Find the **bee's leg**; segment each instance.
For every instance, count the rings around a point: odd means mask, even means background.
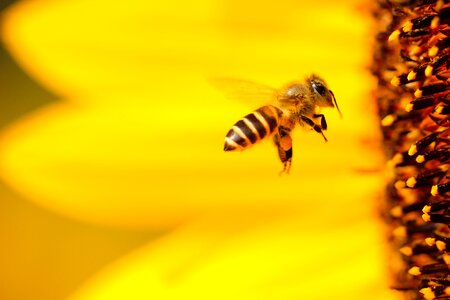
[[[280,175],[283,173],[289,173],[290,167],[291,167],[293,151],[292,150],[292,139],[290,135],[290,130],[284,127],[280,126],[275,134],[273,138],[274,142],[277,147],[280,160],[283,164],[283,169],[280,173]]]
[[[314,123],[315,122],[306,116],[302,115],[300,117],[302,121],[309,125],[310,126],[317,132],[321,134],[323,134],[322,135],[326,142],[327,140],[327,139],[324,134],[322,130],[322,127]]]
[[[325,130],[327,129],[327,125],[325,117],[323,114],[314,114],[313,117],[316,118],[320,118],[318,117],[322,118],[320,120],[322,129]]]

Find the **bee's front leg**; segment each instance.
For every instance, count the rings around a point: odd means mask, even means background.
[[[289,173],[292,161],[292,157],[293,153],[292,148],[292,139],[290,135],[290,129],[280,126],[272,139],[277,147],[280,160],[283,164],[283,169],[280,173],[280,175],[283,173]]]
[[[300,117],[302,121],[309,125],[310,126],[317,132],[321,134],[326,142],[328,141],[324,134],[322,130],[322,127],[314,123],[315,122],[306,116],[302,115]]]
[[[322,118],[320,119],[322,130],[326,130],[327,128],[327,124],[324,114],[314,114],[313,117],[316,118],[320,118],[318,117]]]

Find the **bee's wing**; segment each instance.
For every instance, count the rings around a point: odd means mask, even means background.
[[[277,99],[278,95],[278,90],[269,86],[251,81],[232,78],[214,78],[210,80],[211,84],[219,90],[224,93],[227,98],[236,100],[244,102],[256,107],[256,106],[260,106],[265,103],[270,103]]]

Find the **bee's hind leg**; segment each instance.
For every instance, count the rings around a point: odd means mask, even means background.
[[[283,164],[283,169],[280,173],[280,175],[284,173],[289,173],[292,161],[292,157],[293,153],[292,148],[292,139],[290,135],[290,130],[286,128],[280,126],[273,138],[274,143],[277,147],[280,160]]]

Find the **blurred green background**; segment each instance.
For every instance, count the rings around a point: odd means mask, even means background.
[[[64,218],[31,203],[10,189],[0,180],[0,299],[16,300],[31,299],[45,299],[49,300],[64,299],[92,274],[111,261],[145,242],[158,234],[153,232],[137,231],[109,228],[80,223]],[[2,41],[0,45],[0,131],[21,117],[47,104],[58,100],[57,96],[44,89],[23,71],[6,50]],[[0,3],[0,13],[15,1],[2,1]]]

